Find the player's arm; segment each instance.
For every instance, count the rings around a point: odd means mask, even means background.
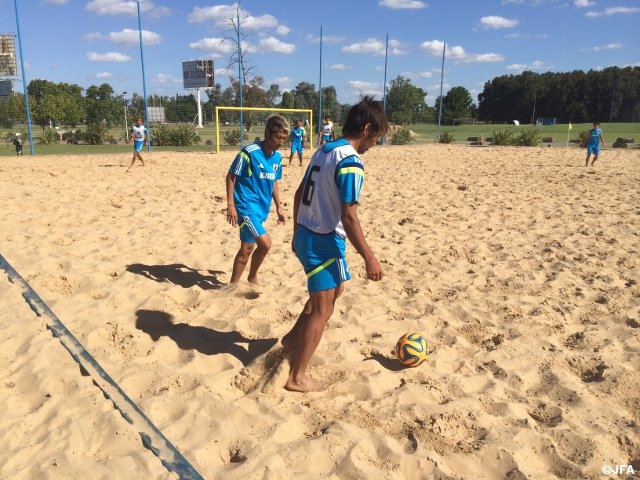
[[[381,279],[383,275],[382,269],[379,263],[365,239],[357,213],[358,202],[341,203],[341,217],[342,223],[348,238],[355,248],[365,261],[365,268],[367,273],[367,277],[372,280],[377,281]]]
[[[225,181],[226,185],[227,203],[227,220],[232,226],[236,226],[238,218],[234,200],[234,191],[235,183],[237,176],[233,172],[228,172]]]
[[[286,218],[282,209],[282,205],[280,201],[279,186],[279,181],[275,181],[274,184],[272,195],[273,200],[275,204],[278,217],[278,224],[285,224]]]

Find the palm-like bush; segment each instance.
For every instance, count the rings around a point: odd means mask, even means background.
[[[455,139],[452,133],[448,131],[442,132],[442,133],[437,143],[449,144],[454,143]]]
[[[511,146],[516,144],[515,134],[513,130],[505,129],[498,129],[493,132],[491,141],[492,145],[499,146]]]
[[[515,140],[515,143],[520,146],[535,146],[539,144],[542,137],[540,131],[536,128],[527,128],[522,130],[521,130],[519,134]]]

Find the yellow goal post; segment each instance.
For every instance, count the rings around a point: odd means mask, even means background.
[[[302,113],[307,113],[309,120],[309,130],[307,133],[309,140],[309,145],[313,145],[313,111],[310,109],[294,109],[276,108],[254,107],[241,107],[217,106],[215,110],[216,146],[216,153],[220,153],[220,111],[238,111],[247,112],[254,111],[278,113],[286,113],[288,112],[293,114]]]

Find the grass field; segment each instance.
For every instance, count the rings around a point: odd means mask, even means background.
[[[105,154],[116,154],[125,156],[133,151],[131,144],[77,145],[62,143],[45,145],[36,143],[33,148],[36,155],[68,155]],[[452,134],[456,143],[466,143],[468,138],[484,136],[485,139],[491,137],[494,131],[501,129],[509,129],[518,130],[532,127],[525,125],[517,126],[511,125],[477,124],[475,125],[440,126],[440,134],[447,132]],[[611,146],[617,138],[633,138],[636,142],[629,147],[636,148],[640,145],[640,123],[603,123],[601,126],[607,146]],[[552,137],[554,141],[552,145],[562,146],[567,144],[567,138],[574,141],[580,132],[592,128],[592,124],[574,124],[572,130],[568,130],[567,123],[558,125],[534,127],[539,130],[542,137]],[[189,147],[156,147],[152,146],[152,150],[165,151],[192,151],[215,152],[215,128],[211,125],[207,125],[197,131],[202,143]],[[431,124],[418,124],[406,126],[416,134],[413,141],[416,144],[433,143],[437,137],[438,131],[437,125]],[[15,155],[14,146],[9,142],[13,131],[3,130],[0,134],[0,156],[10,156]],[[248,143],[258,136],[263,136],[262,127],[256,126],[248,135]],[[240,146],[221,145],[221,151],[235,151]],[[23,147],[23,155],[30,155],[30,146],[26,143]],[[34,127],[31,134],[37,137],[40,132],[39,127]],[[26,128],[18,128],[23,132],[23,138],[27,139]],[[121,132],[114,128],[114,137],[119,137]],[[205,145],[206,140],[211,140],[211,145]],[[224,129],[221,129],[221,138],[224,138]],[[336,125],[336,131],[340,133],[340,127]],[[314,144],[318,136],[314,135]],[[234,127],[223,127],[228,130]]]

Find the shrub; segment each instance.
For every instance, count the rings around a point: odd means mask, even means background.
[[[100,123],[89,123],[87,126],[86,132],[84,136],[86,142],[91,145],[101,145],[108,141],[111,137],[107,126]]]
[[[161,125],[150,130],[150,137],[153,145],[158,146],[190,146],[196,144],[200,141],[200,138],[193,127],[189,125],[179,125],[173,128],[166,125]]]
[[[60,137],[57,131],[53,129],[49,128],[44,130],[41,137],[40,138],[40,143],[45,144],[51,144],[58,143]]]
[[[412,141],[411,133],[409,129],[405,127],[398,129],[394,129],[391,135],[390,143],[394,145],[402,145],[407,144]]]
[[[164,125],[160,125],[159,127],[155,127],[150,129],[150,134],[151,140],[153,145],[158,146],[167,146],[171,144],[171,136],[172,138],[171,130],[168,126]]]
[[[506,129],[501,129],[494,131],[492,135],[491,142],[493,145],[502,146],[510,146],[516,144],[516,140],[514,137],[514,131]]]
[[[589,140],[589,131],[585,130],[578,133],[578,144],[579,142],[581,148],[586,148]]]
[[[240,134],[238,130],[237,129],[233,129],[228,131],[224,134],[224,140],[226,144],[232,146],[241,144],[240,143]],[[244,140],[248,140],[248,135],[244,132]]]
[[[454,142],[456,140],[455,139],[452,133],[448,131],[446,131],[441,133],[438,143],[446,144],[450,144]]]
[[[541,135],[540,131],[536,128],[528,128],[521,130],[519,134],[515,140],[516,144],[520,146],[535,146],[539,144],[541,139]]]

